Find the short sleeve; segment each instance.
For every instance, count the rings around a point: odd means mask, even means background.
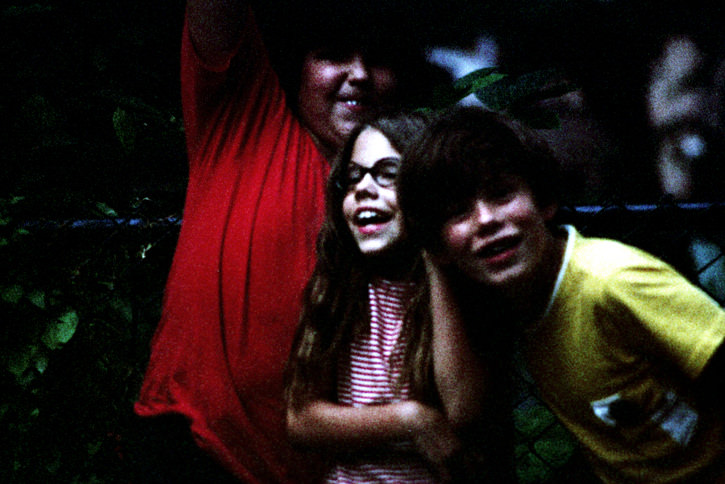
[[[632,344],[640,345],[645,353],[652,352],[669,360],[691,378],[697,377],[725,338],[725,313],[720,305],[671,267],[653,257],[643,256],[642,260],[622,267],[611,276],[605,290],[606,306],[616,313],[613,318],[617,323],[620,334]]]

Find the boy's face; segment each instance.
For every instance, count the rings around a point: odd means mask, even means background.
[[[546,224],[555,214],[556,206],[539,207],[527,184],[520,177],[504,175],[496,181],[485,186],[474,199],[462,205],[461,209],[444,223],[441,235],[444,259],[456,266],[465,274],[477,282],[502,290],[519,287],[536,276],[547,262],[547,255],[554,239]]]
[[[300,88],[298,94],[298,103],[301,119],[317,141],[328,150],[330,155],[334,154],[344,143],[351,131],[361,123],[371,119],[382,110],[391,105],[397,86],[397,78],[393,69],[372,56],[367,56],[359,52],[336,51],[335,49],[318,49],[307,54],[303,63]]]

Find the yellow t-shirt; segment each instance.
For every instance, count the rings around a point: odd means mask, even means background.
[[[526,330],[526,354],[530,372],[536,382],[542,397],[564,424],[588,450],[596,472],[606,482],[680,482],[702,472],[708,472],[706,482],[725,482],[725,442],[724,409],[709,409],[693,398],[693,383],[725,337],[725,313],[717,303],[668,265],[645,252],[615,241],[582,237],[570,226],[566,253],[554,293],[544,318]]]

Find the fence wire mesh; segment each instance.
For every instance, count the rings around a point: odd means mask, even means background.
[[[142,218],[77,220],[68,222],[6,222],[0,226],[0,266],[6,278],[0,284],[5,322],[2,335],[3,395],[0,405],[0,452],[3,482],[92,482],[128,482],[133,473],[131,407],[139,388],[148,355],[148,344],[158,321],[162,295],[180,225],[180,216],[150,220]],[[721,221],[725,219],[725,203],[661,203],[649,205],[569,206],[559,212],[561,222],[574,224],[584,235],[609,237],[640,247],[670,263],[722,305],[725,301],[725,231]],[[518,472],[521,482],[544,482],[556,478],[556,469],[575,449],[554,423],[553,418],[531,397],[536,391],[524,377],[514,393],[519,396],[513,412],[520,417],[515,427],[518,436],[517,455],[525,470]],[[77,315],[77,325],[61,325],[59,318],[71,311]],[[54,343],[48,335],[51,328],[63,337]]]

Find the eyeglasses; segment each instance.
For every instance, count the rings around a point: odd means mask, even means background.
[[[385,188],[393,186],[397,179],[400,168],[400,160],[397,158],[383,158],[375,162],[373,166],[368,168],[354,162],[350,162],[344,181],[346,187],[340,187],[350,190],[362,180],[366,174],[370,173],[373,179],[378,186]]]

